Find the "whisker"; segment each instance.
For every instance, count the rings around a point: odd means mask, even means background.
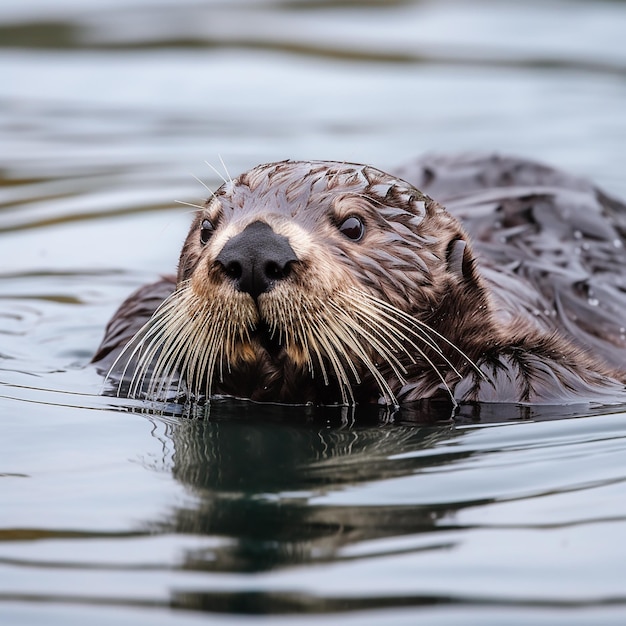
[[[215,192],[203,181],[200,178],[193,174],[190,175],[198,182],[210,193],[211,197],[216,198]]]
[[[312,326],[313,333],[323,349],[331,364],[336,375],[342,397],[342,403],[347,404],[354,403],[354,398],[352,388],[348,377],[340,358],[335,349],[335,345],[330,342],[328,337],[322,333],[314,326]]]
[[[186,284],[176,292],[177,298],[171,311],[165,311],[166,318],[162,326],[162,331],[159,336],[156,332],[145,353],[144,358],[145,365],[139,386],[143,386],[143,380],[152,362],[156,359],[153,366],[150,385],[148,389],[148,395],[158,397],[165,392],[173,379],[176,369],[176,356],[180,354],[181,350],[190,334],[192,327],[189,323],[187,312],[194,304],[193,298],[188,286]]]
[[[351,290],[357,295],[359,295],[378,305],[383,309],[389,311],[394,315],[404,320],[407,324],[418,326],[425,332],[431,333],[436,337],[441,340],[463,357],[476,373],[481,376],[484,380],[488,380],[486,376],[471,358],[457,346],[443,335],[419,319],[415,318],[395,307],[389,303],[374,296],[358,290]],[[440,347],[433,343],[431,344],[442,356],[444,356]]]
[[[203,210],[206,208],[205,206],[192,203],[185,201],[179,200],[175,200],[175,203],[191,207],[196,209]]]
[[[370,343],[370,344],[383,359],[387,361],[398,378],[403,379],[403,373],[407,372],[398,359],[384,344],[380,342],[376,336],[376,332],[373,333],[369,331],[361,324],[361,320],[348,315],[340,307],[333,303],[331,303],[335,309],[336,316],[341,323],[341,329],[346,338],[353,342],[354,346],[362,349],[357,333]],[[363,356],[369,357],[364,351]]]
[[[228,178],[228,180],[231,184],[233,180],[223,159],[220,153],[219,155],[218,153],[218,157],[225,172]]]
[[[420,320],[415,320],[415,323],[420,325],[428,332],[432,333],[446,343],[462,357],[463,357],[472,368],[483,380],[488,381],[488,379],[486,375],[479,367],[466,353],[440,333]]]
[[[195,329],[193,324],[185,324],[186,319],[182,315],[172,322],[176,322],[168,329],[168,340],[161,344],[157,363],[154,368],[154,378],[150,388],[150,392],[158,397],[170,387],[173,381],[176,371],[183,372],[182,363],[186,362],[188,358],[188,345],[194,346],[193,338]]]
[[[207,342],[206,359],[203,359],[203,364],[206,363],[206,376],[205,389],[207,398],[211,397],[213,386],[213,382],[215,378],[215,366],[218,361],[221,369],[223,360],[224,329],[228,322],[225,318],[221,318],[219,324],[212,329],[210,337],[210,342]],[[223,382],[223,371],[220,370],[220,382]]]
[[[313,323],[308,325],[311,331],[330,361],[339,383],[343,402],[349,401],[354,403],[354,394],[344,362],[348,367],[357,385],[362,382],[354,361],[355,355],[360,361],[372,375],[383,393],[392,405],[398,403],[389,385],[370,358],[357,333],[362,335],[385,352],[384,347],[369,333],[359,325],[338,306],[330,316],[328,307],[320,306],[318,311],[312,318]],[[392,366],[401,380],[402,376],[392,362]],[[386,356],[382,356],[385,360],[389,360]]]
[[[366,315],[375,315],[380,324],[386,328],[392,329],[399,340],[408,340],[407,335],[400,331],[404,330],[422,341],[429,347],[443,356],[440,346],[427,334],[425,330],[415,324],[416,320],[395,307],[364,292],[357,290],[353,290],[349,293],[355,300],[350,301],[354,303],[355,301],[359,303],[359,310]],[[410,343],[412,347],[417,347],[414,343]],[[403,345],[401,349],[408,353]]]
[[[280,298],[264,300],[263,318],[267,320],[269,332],[311,379],[321,376],[324,386],[337,385],[337,400],[344,404],[354,404],[357,387],[365,382],[365,374],[388,404],[399,406],[394,391],[407,385],[409,367],[420,363],[437,378],[455,404],[454,395],[449,381],[451,375],[463,377],[450,358],[451,350],[483,376],[481,371],[458,346],[420,320],[377,297],[355,288],[350,288],[324,300],[311,294],[303,294],[297,303]],[[117,395],[127,384],[129,396],[164,400],[174,391],[177,398],[183,390],[192,400],[210,399],[215,387],[229,386],[228,377],[252,340],[250,332],[257,325],[259,312],[244,299],[207,301],[195,294],[187,282],[182,284],[159,307],[150,319],[126,345],[111,366],[107,378],[123,367]]]
[[[121,391],[121,386],[132,360],[141,349],[145,342],[147,337],[158,332],[162,318],[167,315],[168,308],[174,308],[174,302],[178,296],[175,291],[159,306],[152,316],[127,343],[120,352],[109,369],[105,377],[105,381],[111,378],[118,365],[126,358],[126,362],[121,374],[120,381],[118,385],[117,396]],[[131,351],[130,355],[127,354]]]
[[[382,313],[382,319],[377,315],[382,312],[366,308],[362,308],[359,313],[365,313],[371,317],[363,317],[363,323],[371,327],[373,331],[389,338],[389,341],[398,346],[401,351],[410,358],[412,363],[416,362],[414,354],[401,342],[404,341],[418,354],[436,369],[434,363],[420,347],[407,335],[402,333],[395,327],[389,324],[389,322],[398,323],[399,326],[434,350],[444,362],[460,379],[462,375],[437,344],[434,343],[431,338],[423,334],[421,328],[411,328],[405,324],[401,324],[390,315]],[[373,325],[374,320],[380,323],[380,328]]]
[[[459,377],[463,377],[432,338],[423,335],[423,329],[408,315],[389,304],[365,293],[357,290],[352,290],[351,308],[353,312],[356,305],[359,313],[354,320],[353,328],[363,336],[377,352],[389,365],[402,384],[407,383],[403,375],[406,371],[392,351],[394,346],[398,348],[414,362],[414,358],[406,346],[402,345],[400,341],[406,341],[429,366],[439,379],[449,394],[451,399],[455,403],[452,391],[445,377],[431,358],[411,339],[411,335],[435,350],[448,366]],[[467,356],[451,342],[445,341],[460,353],[471,363]],[[344,307],[338,306],[336,310],[336,316],[344,315]],[[369,368],[366,357],[359,355],[363,363]],[[407,322],[410,326],[398,320],[398,318]],[[379,328],[373,324],[378,320]],[[404,329],[409,335],[399,330]],[[426,328],[430,330],[428,326],[424,324]]]
[[[221,173],[207,160],[205,160],[205,164],[212,169],[215,174],[225,183],[232,182],[225,178],[222,173]]]
[[[390,404],[397,405],[397,400],[388,382],[371,359],[367,351],[359,339],[355,334],[355,331],[363,336],[378,353],[381,358],[388,363],[400,382],[404,384],[406,382],[401,371],[403,368],[397,359],[370,333],[358,324],[354,324],[354,319],[344,315],[342,320],[345,333],[350,340],[350,348],[354,350],[357,355],[376,380],[381,391],[387,398]]]
[[[309,343],[309,335],[306,331],[306,324],[301,315],[300,311],[296,308],[297,321],[297,325],[293,335],[296,335],[297,330],[301,331],[301,336],[302,348],[307,358],[309,370],[313,378],[314,370],[312,356],[310,352]],[[285,328],[289,327],[286,323]],[[296,341],[295,336],[293,341]]]
[[[163,337],[170,337],[172,325],[168,321],[163,326],[154,329],[153,335],[146,347],[147,337],[142,342],[142,352],[140,352],[136,369],[130,382],[129,393],[135,398],[144,387],[147,378],[150,373],[146,395],[149,397],[159,397],[159,394],[155,394],[155,388],[159,388],[157,384],[164,372],[163,360],[169,358],[168,344],[163,344]]]

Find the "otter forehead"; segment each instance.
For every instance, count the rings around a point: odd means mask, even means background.
[[[328,161],[283,161],[257,166],[222,186],[216,193],[215,203],[227,218],[229,213],[242,217],[271,213],[293,218],[314,219],[319,211],[325,212],[330,208],[338,208],[337,203],[354,197],[369,201],[369,207],[361,205],[362,209],[369,208],[385,219],[393,220],[403,213],[403,220],[412,219],[413,225],[418,225],[425,216],[428,198],[408,183],[372,167],[359,164]]]

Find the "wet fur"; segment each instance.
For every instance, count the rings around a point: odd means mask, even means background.
[[[109,373],[121,395],[162,398],[171,395],[196,399],[222,394],[264,401],[299,403],[392,403],[452,397],[459,401],[554,403],[620,398],[625,384],[624,350],[612,359],[590,352],[552,316],[534,313],[545,310],[545,296],[525,274],[542,255],[505,264],[498,258],[507,244],[485,235],[497,230],[483,200],[471,214],[472,193],[484,192],[485,182],[471,179],[480,160],[458,160],[456,167],[434,159],[434,165],[414,164],[413,181],[421,173],[425,189],[446,179],[445,167],[459,175],[447,189],[453,203],[463,205],[474,240],[455,216],[403,180],[370,167],[328,162],[284,162],[259,166],[223,186],[197,214],[181,253],[176,282],[168,278],[130,298],[117,312],[94,359],[103,368],[115,364]],[[287,237],[298,258],[289,277],[254,302],[250,296],[235,289],[215,260],[225,243],[255,220],[268,223],[276,233]],[[337,227],[349,215],[359,215],[367,225],[363,241],[349,241]],[[506,177],[500,162],[500,180],[492,183],[499,191],[533,169],[530,165]],[[141,331],[137,328],[169,293],[173,306],[164,309]],[[511,207],[515,204],[508,193],[509,229],[529,227]],[[217,226],[206,246],[201,244],[199,233],[205,218]],[[535,180],[553,171],[536,167]],[[544,266],[543,273],[554,273],[555,268]],[[193,319],[202,320],[194,331]]]

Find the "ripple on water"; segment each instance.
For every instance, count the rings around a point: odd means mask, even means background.
[[[133,288],[173,269],[190,216],[175,200],[201,203],[207,192],[193,176],[215,188],[220,180],[203,162],[224,159],[232,174],[264,161],[286,158],[337,158],[390,167],[426,151],[496,150],[523,154],[586,174],[615,194],[626,195],[623,173],[626,40],[623,35],[625,3],[497,2],[292,3],[94,2],[0,3],[0,112],[0,483],[0,622],[62,624],[173,624],[259,620],[275,623],[408,624],[623,624],[626,612],[625,414],[609,406],[593,418],[553,419],[582,414],[578,406],[527,414],[524,423],[490,426],[465,421],[428,427],[404,420],[396,423],[312,416],[308,411],[225,402],[194,421],[137,402],[99,396],[101,378],[86,365],[114,308]],[[491,406],[482,416],[504,421],[512,417]],[[586,294],[602,307],[602,293]]]

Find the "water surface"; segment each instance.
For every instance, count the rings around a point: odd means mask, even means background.
[[[139,403],[101,397],[101,378],[86,366],[114,309],[133,288],[173,270],[190,219],[189,208],[175,201],[200,202],[220,178],[204,161],[235,174],[261,162],[285,158],[329,158],[392,167],[423,152],[496,151],[535,158],[589,177],[611,194],[626,197],[624,162],[626,139],[626,3],[581,1],[477,2],[218,2],[25,0],[0,6],[0,404],[0,619],[3,624],[172,624],[266,620],[272,623],[437,624],[622,624],[626,618],[626,414],[618,407],[606,407],[590,418],[576,406],[517,421],[495,410],[487,423],[457,420],[424,427],[406,414],[392,421],[371,412],[314,414],[303,409],[260,408],[242,403],[217,403],[203,421],[153,411]]]

